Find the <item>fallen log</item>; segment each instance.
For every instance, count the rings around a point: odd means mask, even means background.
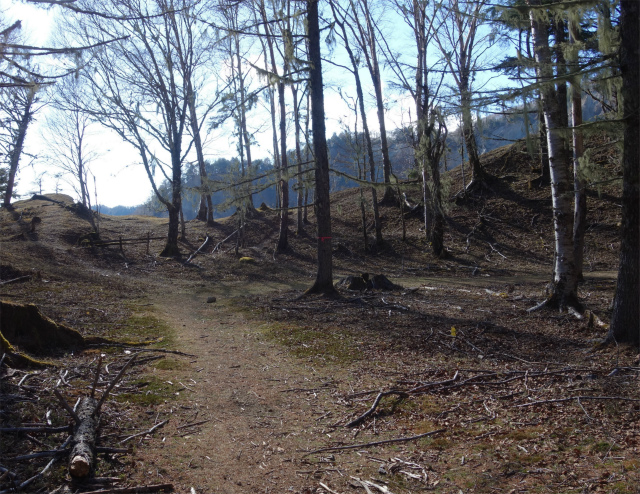
[[[89,397],[82,397],[76,411],[76,413],[80,421],[75,430],[72,441],[72,448],[70,456],[69,469],[71,476],[78,478],[86,477],[90,472],[94,461],[97,426],[98,419],[93,416],[98,404],[96,399]]]
[[[96,440],[98,424],[100,419],[100,410],[110,392],[123,376],[126,370],[138,355],[134,354],[126,363],[115,378],[110,382],[99,401],[94,398],[95,388],[92,389],[92,396],[81,398],[75,411],[68,405],[60,393],[54,390],[56,396],[76,423],[71,442],[71,452],[69,456],[69,472],[72,477],[79,479],[87,477],[92,470],[94,463],[96,451]],[[99,359],[94,382],[97,382],[99,376],[101,360]]]

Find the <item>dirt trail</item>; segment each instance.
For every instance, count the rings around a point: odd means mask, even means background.
[[[327,437],[318,422],[332,405],[327,399],[328,384],[346,378],[339,367],[330,368],[288,355],[286,350],[266,338],[263,326],[243,313],[242,296],[251,296],[251,291],[276,292],[281,289],[302,288],[276,284],[251,284],[242,282],[218,285],[212,289],[185,284],[169,299],[158,290],[150,296],[154,315],[165,321],[175,332],[175,349],[196,357],[181,357],[173,370],[155,369],[152,375],[164,382],[172,382],[179,395],[176,400],[169,400],[154,411],[155,422],[170,419],[168,424],[137,450],[133,476],[139,483],[172,482],[178,493],[190,493],[192,488],[198,493],[313,492],[318,485],[318,465],[308,464],[302,457],[303,451],[321,447]],[[470,278],[458,279],[431,277],[397,280],[411,286],[422,285],[483,287],[515,281],[513,277]],[[547,276],[529,275],[515,282],[529,283],[544,282]],[[613,273],[589,273],[595,279],[609,279]],[[205,421],[209,422],[190,428],[183,425]],[[205,303],[212,294],[218,299],[215,303]],[[317,394],[308,390],[323,389]]]
[[[171,400],[158,408],[156,422],[170,418],[168,425],[136,453],[135,475],[141,482],[172,481],[178,493],[189,493],[192,486],[197,493],[300,492],[305,479],[298,476],[300,449],[309,447],[314,397],[291,390],[316,387],[320,378],[311,367],[286,357],[280,348],[264,339],[259,328],[247,320],[240,311],[229,306],[229,299],[218,297],[217,303],[207,304],[205,294],[184,290],[168,301],[157,298],[155,313],[176,330],[176,349],[198,357],[181,359],[190,362],[176,370],[155,370],[154,374],[162,380],[186,386],[176,401]],[[210,421],[194,428],[178,428],[183,425],[205,420]]]

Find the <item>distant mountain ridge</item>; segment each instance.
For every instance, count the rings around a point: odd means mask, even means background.
[[[331,173],[331,193],[358,186],[357,182],[347,177],[358,177],[358,166],[363,167],[365,150],[362,137],[344,132],[338,134],[334,133],[327,141],[331,169],[338,173]],[[510,109],[508,114],[495,114],[476,120],[476,138],[479,151],[483,154],[526,137],[525,115],[522,109]],[[410,129],[397,128],[388,134],[389,152],[393,173],[400,179],[407,179],[414,166],[414,155]],[[184,192],[183,209],[186,221],[195,218],[199,201],[198,186],[200,182],[197,167],[189,165],[183,175]],[[223,189],[225,184],[237,179],[240,167],[237,159],[220,158],[206,165],[207,174],[215,182],[218,189]],[[156,198],[152,197],[145,203],[137,206],[100,206],[100,211],[104,214],[115,216],[136,215],[166,216],[166,212]],[[447,141],[448,150],[441,165],[444,170],[454,169],[462,163],[460,130],[457,128],[449,133]],[[262,179],[252,185],[255,206],[264,203],[275,208],[277,201],[275,185],[269,185],[268,179]],[[220,190],[213,194],[213,203],[219,207],[213,215],[217,218],[227,216],[235,211],[233,192]],[[589,96],[583,99],[583,117],[585,121],[594,120],[603,113],[599,104]],[[382,158],[378,136],[373,136],[374,156],[378,173],[377,181],[382,181]],[[529,112],[529,137],[536,142],[538,135],[537,114],[533,105]],[[254,160],[254,175],[263,175],[271,170],[273,165],[269,159]],[[296,179],[290,179],[290,205],[295,203]],[[362,176],[368,178],[368,165],[367,172]],[[465,150],[463,158],[467,159]],[[168,188],[167,183],[162,186]]]

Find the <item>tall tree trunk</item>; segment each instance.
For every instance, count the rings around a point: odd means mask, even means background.
[[[165,257],[172,257],[181,255],[178,244],[180,225],[181,195],[182,187],[181,178],[182,172],[180,154],[180,150],[178,146],[172,150],[172,195],[171,202],[168,206],[169,220],[168,234],[165,246],[160,256]],[[175,139],[175,132],[174,134],[174,142],[176,145],[179,139]]]
[[[208,179],[204,157],[202,144],[195,105],[195,97],[192,86],[191,81],[187,82],[188,97],[189,123],[191,128],[196,155],[198,163],[198,168],[200,177],[201,197],[200,204],[197,216],[197,219],[201,221],[208,221],[211,214],[211,223],[213,223],[211,198],[211,194],[208,191]]]
[[[6,190],[3,205],[6,208],[10,208],[16,176],[27,130],[33,114],[31,110],[36,93],[34,89],[29,89],[28,91],[23,113],[19,124],[10,154],[10,163]]]
[[[623,187],[620,261],[610,329],[607,339],[622,342],[628,342],[638,346],[640,342],[640,259],[638,253],[640,241],[640,156],[638,138],[640,133],[639,116],[640,109],[638,89],[640,58],[639,40],[640,38],[638,20],[640,16],[640,4],[635,0],[621,0],[621,42],[620,63],[622,78],[622,94],[624,117]]]
[[[468,74],[464,77],[461,77],[462,82],[461,91],[462,129],[463,137],[471,171],[471,180],[469,184],[472,188],[482,183],[484,179],[484,172],[481,166],[479,156],[471,111],[472,100],[468,82]]]
[[[281,206],[279,235],[277,243],[276,252],[283,252],[288,246],[289,189],[288,184],[288,161],[286,145],[286,117],[285,94],[285,86],[284,82],[278,82],[278,96],[280,112],[280,153],[281,157],[280,178]],[[283,74],[286,76],[286,69]]]
[[[580,163],[584,150],[582,130],[578,127],[582,124],[582,96],[579,74],[571,77],[571,108],[572,124],[574,191],[574,213],[573,232],[574,254],[577,275],[579,280],[583,280],[584,248],[584,238],[586,229],[587,199],[584,181],[580,172]],[[570,42],[575,44],[578,26],[570,24]],[[570,61],[572,73],[578,71],[578,52]]]
[[[361,81],[358,70],[358,62],[351,48],[344,23],[344,19],[338,20],[337,12],[332,2],[331,7],[337,24],[340,26],[343,36],[345,49],[346,49],[352,65],[356,86],[356,91],[359,108],[361,116],[369,166],[369,170],[370,182],[375,183],[376,181],[375,159],[371,137],[368,125],[368,121],[364,104],[364,96]],[[374,225],[377,245],[381,246],[383,242],[381,222],[376,188],[372,185],[371,189],[374,218]]]
[[[315,162],[315,184],[317,230],[317,244],[318,260],[316,282],[306,293],[335,293],[332,271],[332,252],[329,165],[324,116],[323,80],[322,75],[318,5],[318,0],[307,0],[307,24],[308,32],[310,69],[309,73],[312,110],[313,145]]]
[[[310,157],[310,145],[311,143],[309,137],[310,113],[311,102],[310,99],[310,93],[311,92],[307,91],[307,108],[305,122],[305,160],[306,162],[305,167],[309,167]],[[306,225],[309,223],[308,218],[309,190],[309,184],[305,182],[304,193],[304,204],[303,221]]]
[[[300,144],[300,116],[298,104],[298,89],[293,83],[290,90],[292,90],[294,114],[295,136],[295,148],[297,164],[297,227],[296,232],[298,235],[302,234],[304,230],[303,215],[303,192],[302,169],[302,156]]]
[[[547,186],[551,183],[549,161],[547,139],[547,130],[544,118],[544,114],[542,108],[542,100],[540,95],[538,98],[538,105],[539,109],[538,114],[539,136],[540,158],[541,175],[539,182],[540,187]]]
[[[546,303],[547,305],[563,307],[569,306],[580,307],[577,297],[577,273],[574,261],[571,194],[572,190],[569,169],[569,161],[562,133],[566,127],[561,120],[562,112],[553,82],[554,76],[550,51],[547,26],[537,20],[535,13],[531,11],[530,17],[538,80],[542,84],[541,93],[544,117],[547,129],[547,140],[549,153],[555,240],[555,250],[553,288],[553,293]],[[541,0],[529,0],[530,5],[539,6]]]
[[[359,14],[354,10],[354,14],[360,34],[363,50],[372,81],[375,95],[377,113],[380,130],[381,151],[383,162],[383,180],[386,185],[383,202],[393,201],[394,189],[390,186],[391,170],[391,164],[389,154],[385,120],[385,113],[383,96],[382,91],[382,82],[377,53],[375,30],[373,26],[368,3],[368,0],[361,0],[362,12],[366,22],[366,32],[359,21]]]
[[[242,71],[239,36],[235,35],[236,47],[237,71],[239,80],[240,104],[240,121],[241,147],[244,143],[244,148],[246,153],[247,167],[247,172],[251,175],[252,161],[250,136],[247,129],[246,108],[246,94],[244,82],[244,77]],[[253,196],[250,192],[246,200],[247,208],[251,210],[254,209]]]
[[[264,0],[261,0],[259,6],[260,15],[264,24],[265,36],[258,36],[262,49],[264,61],[264,69],[267,74],[269,71],[269,59],[271,60],[273,73],[276,74],[275,55],[273,49],[272,35],[269,28],[269,24],[264,3]],[[270,82],[267,91],[270,107],[272,134],[272,139],[274,162],[274,169],[280,169],[280,159],[278,147],[278,130],[276,122],[275,92]],[[280,201],[279,184],[276,182],[276,207],[280,208]],[[259,21],[256,13],[255,18],[256,25]],[[267,42],[265,45],[265,38]]]

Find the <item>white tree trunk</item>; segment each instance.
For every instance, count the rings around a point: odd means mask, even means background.
[[[577,273],[574,260],[573,237],[573,210],[572,206],[573,184],[569,166],[569,158],[563,141],[560,111],[553,81],[554,76],[548,38],[548,26],[538,20],[534,12],[530,12],[530,17],[538,80],[542,84],[541,93],[544,119],[547,129],[547,139],[550,168],[555,241],[555,252],[552,302],[561,306],[577,305]],[[539,0],[530,0],[529,5],[540,5]]]

